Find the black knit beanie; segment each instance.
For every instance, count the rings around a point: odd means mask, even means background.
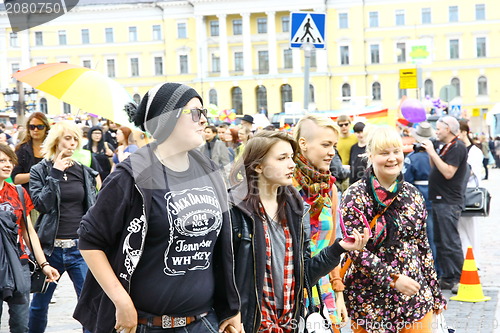
[[[203,105],[202,97],[191,87],[177,83],[164,83],[153,88],[148,91],[137,108],[133,108],[127,107],[126,110],[130,117],[131,122],[145,131],[147,131],[160,143],[166,140],[172,132],[176,124],[180,113],[171,111],[177,110],[183,107],[193,98],[198,98]]]

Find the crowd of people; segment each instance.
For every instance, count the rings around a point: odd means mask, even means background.
[[[489,154],[494,152],[484,137],[477,143],[467,123],[446,115],[438,120],[435,130],[427,121],[407,130],[408,140],[394,127],[377,127],[343,116],[333,119],[312,115],[303,116],[290,134],[271,127],[255,130],[250,114],[241,118],[241,125],[209,124],[202,98],[193,88],[177,83],[164,83],[149,90],[139,105],[127,107],[132,122],[143,131],[151,134],[152,142],[141,144],[135,130],[109,121],[85,129],[68,119],[52,124],[43,113],[35,112],[28,117],[25,131],[0,142],[0,217],[18,225],[21,276],[29,287],[28,259],[31,253],[51,283],[67,272],[73,283],[78,301],[74,314],[85,332],[156,332],[184,328],[190,332],[293,332],[310,304],[324,303],[331,330],[336,332],[351,319],[353,332],[431,332],[432,316],[447,308],[441,289],[457,289],[466,246],[479,246],[474,218],[460,216],[466,186],[475,186],[488,177]],[[0,294],[8,304],[11,332],[45,332],[48,312],[56,284],[52,283],[46,292],[30,295],[26,286],[9,297],[6,285],[0,285]],[[14,184],[22,185],[25,207],[21,206]],[[415,143],[408,154],[407,142]]]

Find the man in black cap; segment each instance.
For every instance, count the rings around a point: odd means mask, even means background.
[[[250,131],[252,131],[252,127],[254,123],[254,119],[251,115],[245,114],[241,119],[241,124],[243,127],[247,127]]]

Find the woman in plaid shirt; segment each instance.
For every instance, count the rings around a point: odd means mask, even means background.
[[[241,299],[242,322],[247,333],[258,332],[292,332],[298,328],[299,316],[303,311],[304,274],[312,285],[338,265],[341,254],[347,250],[358,250],[363,248],[369,238],[367,228],[363,235],[354,229],[354,243],[348,243],[339,239],[311,259],[309,241],[303,226],[309,225],[301,220],[309,215],[304,210],[302,198],[292,185],[293,172],[295,167],[293,157],[297,149],[295,141],[286,133],[262,131],[249,141],[240,161],[243,165],[244,180],[230,191],[231,216],[233,224],[233,233],[235,261],[235,277]]]

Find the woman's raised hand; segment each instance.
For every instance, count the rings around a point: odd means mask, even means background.
[[[69,149],[68,149],[61,151],[57,156],[54,161],[53,167],[58,170],[63,171],[69,167],[73,164],[72,158],[71,157],[74,151]]]
[[[370,237],[370,231],[368,228],[364,228],[363,233],[362,235],[358,230],[354,229],[352,234],[348,236],[354,238],[354,242],[347,242],[343,240],[341,240],[339,244],[347,251],[351,251],[360,250],[364,248]]]

